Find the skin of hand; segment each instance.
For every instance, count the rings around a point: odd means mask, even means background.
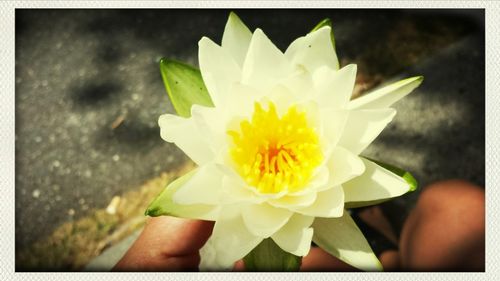
[[[135,242],[119,262],[114,266],[113,271],[197,271],[200,259],[199,250],[205,243],[211,235],[214,223],[207,221],[183,219],[174,217],[162,216],[162,217],[149,218],[143,231]],[[303,258],[301,271],[353,271],[355,269],[320,249],[321,248],[312,247],[309,254]],[[234,271],[244,271],[244,266],[243,261],[241,260],[235,263]]]
[[[200,260],[199,249],[203,246],[210,236],[213,228],[214,222],[176,218],[174,217],[162,216],[164,217],[149,218],[144,229],[138,238],[127,252],[115,266],[112,271],[196,271]]]

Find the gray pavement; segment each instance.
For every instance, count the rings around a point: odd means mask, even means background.
[[[178,166],[187,159],[177,148],[160,140],[156,122],[160,114],[172,111],[159,74],[158,58],[166,56],[196,64],[198,40],[204,35],[219,41],[228,11],[214,10],[144,10],[140,11],[114,10],[17,10],[16,15],[16,249],[22,249],[49,233],[60,224],[87,215],[92,208],[104,208],[114,196],[134,188],[149,178]],[[484,24],[482,11],[427,11],[333,10],[270,10],[260,11],[247,10],[237,12],[251,28],[260,27],[283,49],[296,37],[306,32],[325,16],[333,19],[338,52],[342,62],[357,62],[361,76],[383,81],[403,75],[420,74],[425,76],[424,84],[414,93],[396,106],[398,113],[396,119],[366,154],[382,160],[389,161],[412,171],[422,185],[443,178],[460,177],[484,186],[484,35]],[[406,200],[414,201],[415,195]]]

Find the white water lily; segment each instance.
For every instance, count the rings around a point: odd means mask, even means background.
[[[283,250],[298,256],[306,256],[313,241],[328,252],[357,267],[367,270],[374,270],[380,267],[379,262],[345,209],[348,205],[363,206],[406,193],[411,188],[405,180],[373,162],[359,156],[393,118],[397,112],[389,106],[409,93],[421,83],[422,77],[406,79],[351,101],[357,65],[347,65],[341,69],[330,37],[330,27],[326,26],[295,40],[283,54],[259,28],[252,32],[232,13],[225,27],[221,46],[204,37],[199,42],[199,64],[203,79],[215,107],[191,106],[191,117],[185,118],[170,114],[162,115],[159,120],[162,138],[177,145],[199,166],[172,191],[173,204],[179,206],[174,215],[215,221],[214,232],[201,252],[201,265],[210,269],[226,269],[245,256],[264,239],[270,238]]]

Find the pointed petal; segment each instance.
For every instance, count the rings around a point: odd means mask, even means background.
[[[297,256],[305,256],[309,252],[311,244],[313,233],[313,229],[310,227],[314,219],[313,217],[300,215],[301,214],[294,214],[290,219],[285,226],[284,226],[277,232],[271,237],[276,244],[285,251],[293,254]]]
[[[178,204],[201,204],[218,205],[220,198],[220,194],[222,185],[223,175],[217,168],[215,164],[211,163],[200,167],[192,177],[184,183],[174,195],[173,197],[173,201]]]
[[[288,209],[293,210],[298,207],[299,208],[306,207],[312,205],[315,201],[317,196],[317,192],[309,192],[311,193],[306,193],[300,196],[286,195],[282,197],[268,201],[269,204],[275,207]]]
[[[324,146],[329,148],[329,151],[335,147],[340,139],[344,130],[346,122],[347,122],[349,113],[347,110],[339,110],[330,108],[324,109],[324,108],[320,110],[320,114],[322,122],[322,128],[323,134],[326,138],[326,142]]]
[[[161,129],[160,134],[163,139],[168,142],[174,143],[190,158],[198,165],[202,165],[212,160],[214,156],[205,137],[201,134],[192,118],[184,118],[170,114],[164,114],[159,117],[158,123]]]
[[[206,142],[210,145],[210,149],[214,152],[214,155],[218,155],[220,150],[223,148],[226,142],[227,136],[225,125],[226,125],[228,116],[226,112],[220,108],[210,107],[206,107],[198,105],[193,105],[191,109],[191,115],[193,120],[196,125],[199,134],[203,135],[206,140]],[[208,147],[205,149],[209,149]]]
[[[261,204],[252,204],[247,206],[242,209],[242,217],[244,222],[246,226],[252,234],[262,237],[266,238],[270,236],[280,229],[284,225],[285,225],[291,216],[292,212],[288,210],[274,207],[266,203]]]
[[[307,207],[303,208],[296,208],[295,212],[310,216],[319,217],[338,217],[342,216],[344,205],[344,193],[341,186],[336,186],[331,188],[324,191],[318,192],[317,197],[314,203]]]
[[[300,68],[295,70],[289,75],[283,79],[279,80],[278,83],[287,87],[292,93],[296,101],[301,101],[306,99],[310,99],[314,92],[314,88],[312,76],[310,72],[303,68]]]
[[[395,109],[389,108],[384,109],[356,110],[351,111],[345,126],[346,129],[343,132],[340,140],[338,144],[356,154],[361,153],[381,132],[391,120],[392,120],[396,113]]]
[[[223,105],[227,97],[230,93],[230,89],[233,83],[240,81],[241,75],[241,69],[228,52],[206,37],[203,37],[199,42],[199,60],[200,70],[205,84],[215,106],[219,106]]]
[[[232,94],[228,97],[227,101],[228,107],[223,108],[227,115],[232,117],[236,117],[251,118],[254,108],[254,102],[258,100],[262,96],[256,88],[246,85],[242,84],[238,82],[238,83],[233,84],[230,90]],[[235,128],[235,129],[239,128],[239,121]]]
[[[303,37],[300,37],[290,44],[285,53],[288,59],[290,59],[294,65],[302,65],[312,72],[321,66],[325,65],[333,69],[337,70],[339,67],[338,59],[331,41],[330,33],[332,28],[326,26]]]
[[[221,203],[225,204],[244,203],[251,203],[258,204],[264,202],[265,198],[260,197],[254,192],[247,185],[241,178],[237,178],[230,176],[225,176],[223,180],[222,187],[221,199]]]
[[[171,182],[161,193],[148,207],[146,211],[146,216],[153,216],[153,217],[166,215],[184,218],[208,220],[213,221],[217,219],[219,210],[218,206],[200,204],[188,205],[176,204],[173,200],[173,195],[197,172],[197,168]]]
[[[362,175],[342,184],[345,194],[346,205],[349,201],[352,204],[357,203],[357,207],[363,206],[363,202],[366,202],[366,205],[371,205],[370,202],[385,199],[396,197],[406,193],[410,190],[410,185],[405,180],[386,169],[367,159],[361,158],[366,168],[365,172]]]
[[[231,269],[234,263],[245,256],[263,240],[263,238],[256,236],[249,232],[244,223],[241,215],[237,214],[237,206],[230,206],[221,210],[221,217],[215,224],[212,235],[200,251],[201,260],[200,265],[200,270],[226,270]]]
[[[242,70],[242,83],[247,84],[260,90],[269,90],[279,80],[289,76],[292,71],[292,69],[288,61],[284,55],[268,38],[259,28],[253,34],[245,61]]]
[[[249,45],[252,37],[252,33],[248,28],[234,12],[231,12],[227,21],[223,35],[222,40],[222,47],[228,50],[238,65],[242,67],[244,62]]]
[[[423,79],[423,76],[418,76],[416,77],[408,78],[394,83],[387,86],[364,95],[351,101],[348,105],[349,109],[372,109],[388,107],[399,100],[407,95],[422,83]]]
[[[313,81],[315,88],[318,93],[317,102],[325,107],[330,107],[340,109],[346,107],[351,97],[355,83],[357,68],[356,64],[350,64],[336,71],[328,67],[319,67],[313,74]]]
[[[365,165],[360,157],[341,147],[338,146],[333,149],[332,155],[327,163],[327,167],[329,168],[330,172],[329,186],[336,186],[342,184],[347,181],[362,174],[365,169]]]
[[[357,268],[368,271],[378,271],[382,270],[382,266],[363,235],[346,210],[341,218],[316,218],[313,224],[314,234],[313,241],[324,250],[332,255],[349,264]]]

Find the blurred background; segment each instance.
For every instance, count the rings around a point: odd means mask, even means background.
[[[105,270],[111,267],[135,238],[145,219],[143,213],[148,204],[168,182],[192,168],[192,163],[180,150],[160,138],[157,121],[160,114],[174,112],[165,90],[159,70],[159,58],[168,57],[197,65],[197,42],[204,35],[219,43],[230,10],[35,10],[17,9],[16,14],[16,129],[16,226],[16,271],[44,271]],[[401,167],[413,173],[421,187],[439,179],[460,178],[484,186],[485,121],[484,62],[484,10],[247,10],[235,10],[251,30],[260,27],[282,51],[296,38],[304,35],[324,18],[332,18],[338,56],[342,66],[351,63],[359,64],[354,96],[394,80],[415,75],[423,75],[426,79],[416,91],[395,105],[398,115],[364,155]],[[395,225],[402,222],[418,197],[418,190],[384,206],[389,210],[398,210],[391,219]]]

